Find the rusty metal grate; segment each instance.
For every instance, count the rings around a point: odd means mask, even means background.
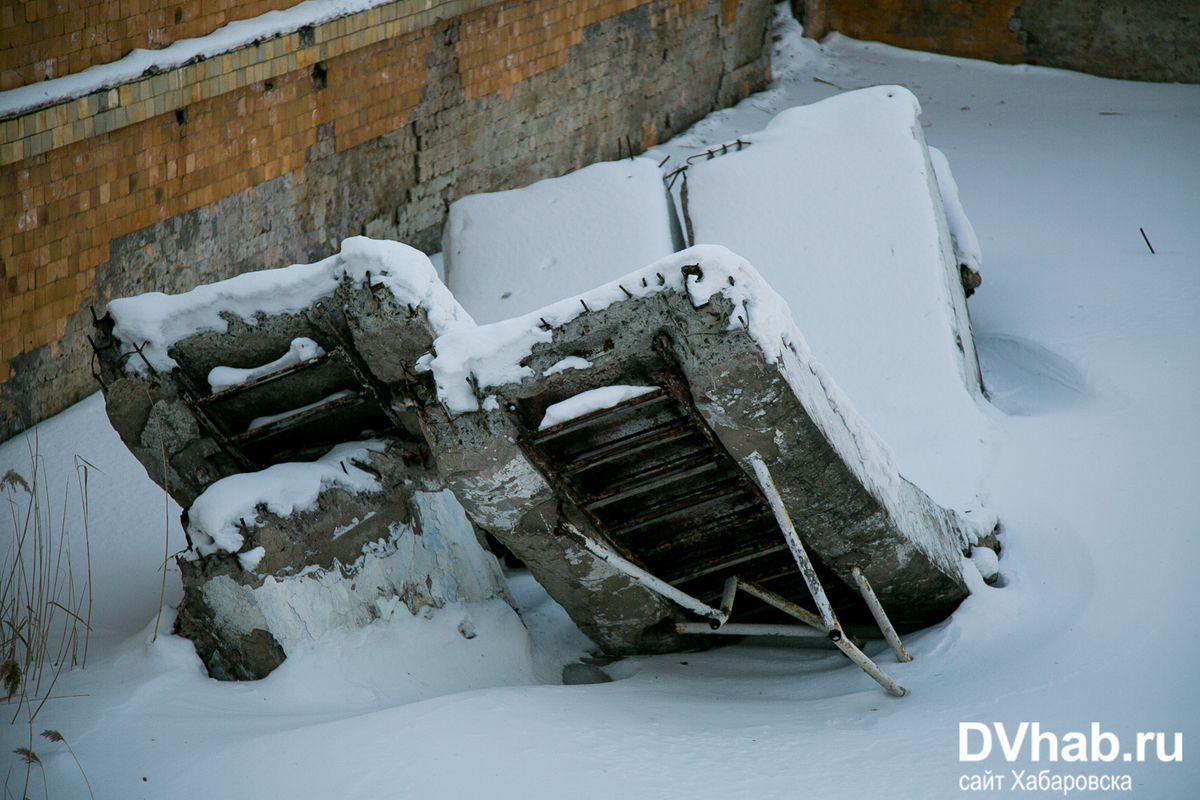
[[[567,499],[582,511],[624,557],[678,589],[710,605],[719,605],[726,579],[735,573],[803,606],[812,606],[811,597],[761,490],[728,453],[692,404],[689,392],[668,367],[659,372],[660,386],[650,393],[543,430],[526,432],[521,441],[523,449]],[[859,617],[861,601],[827,570],[820,569],[832,602]],[[787,619],[768,605],[751,600],[738,608],[738,619]]]
[[[398,426],[386,405],[364,378],[344,349],[339,346],[322,355],[219,392],[204,395],[183,369],[172,374],[202,425],[246,468],[257,469],[270,464],[318,457],[336,444],[394,430]],[[273,415],[278,419],[250,428],[254,420]]]

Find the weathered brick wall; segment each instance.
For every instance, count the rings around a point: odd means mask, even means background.
[[[901,47],[1007,63],[1029,63],[1077,70],[1106,77],[1154,81],[1200,82],[1200,0],[792,0],[809,37],[818,38],[833,30],[858,39],[877,41]]]
[[[0,91],[46,79],[78,72],[92,65],[106,63],[119,59],[135,48],[159,49],[177,40],[203,36],[232,21],[249,19],[268,11],[290,8],[301,0],[76,0],[5,0],[0,12]]]
[[[617,155],[620,141],[644,148],[766,85],[769,67],[766,43],[770,4],[760,0],[512,0],[484,6],[477,0],[453,0],[428,10],[420,0],[404,0],[0,122],[0,441],[93,391],[87,338],[92,316],[111,298],[151,290],[177,292],[246,271],[314,260],[334,252],[343,237],[361,234],[400,239],[431,252],[439,250],[442,223],[448,203],[466,194],[523,185]]]
[[[895,46],[1006,63],[1018,63],[1026,60],[1012,32],[1008,28],[1009,17],[1020,4],[1020,0],[801,0],[806,35],[819,39],[832,30],[857,39],[885,42]]]

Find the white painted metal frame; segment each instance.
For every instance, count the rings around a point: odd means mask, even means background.
[[[796,561],[805,582],[819,610],[830,639],[853,661],[884,688],[891,695],[902,698],[907,691],[893,680],[847,638],[838,621],[811,562],[783,504],[782,499],[761,456],[756,451],[747,458],[764,493]]]
[[[826,636],[853,661],[893,696],[902,697],[907,692],[885,673],[848,638],[841,627],[765,464],[757,453],[752,453],[748,460],[775,516],[806,584],[820,612],[819,617],[786,599],[751,582],[732,576],[725,582],[720,609],[714,608],[668,584],[568,523],[567,527],[588,550],[614,568],[642,584],[648,589],[707,619],[708,623],[676,622],[676,632],[692,634],[759,635],[803,638]],[[804,625],[741,624],[728,622],[739,588],[800,620]],[[900,662],[911,660],[873,591],[859,569],[854,567],[852,573],[867,604]]]

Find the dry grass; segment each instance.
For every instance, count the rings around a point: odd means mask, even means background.
[[[82,531],[73,532],[67,522],[72,487],[64,487],[61,501],[50,495],[44,462],[32,440],[28,476],[11,469],[0,480],[0,495],[9,507],[0,519],[0,551],[5,553],[0,581],[0,677],[5,701],[15,705],[10,724],[25,723],[29,729],[29,745],[14,751],[26,768],[21,798],[25,797],[34,767],[43,767],[33,749],[33,722],[51,694],[62,669],[85,666],[90,638],[91,596],[90,537],[88,527],[88,476],[95,467],[76,455],[75,461],[77,485],[82,514]],[[4,793],[10,794],[6,776]]]

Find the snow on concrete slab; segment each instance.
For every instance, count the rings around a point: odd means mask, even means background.
[[[305,642],[314,641],[339,628],[363,626],[375,619],[389,619],[418,613],[422,606],[437,607],[457,603],[479,603],[509,597],[497,560],[482,549],[471,526],[451,492],[435,492],[414,492],[411,501],[419,522],[411,524],[393,523],[388,538],[364,545],[361,556],[351,564],[337,564],[331,570],[312,567],[293,576],[265,576],[259,586],[241,584],[224,574],[204,583],[201,592],[223,633],[245,635],[258,628],[268,631],[288,656]],[[239,557],[244,569],[254,570],[256,547]],[[468,639],[473,631],[463,630]]]
[[[428,257],[412,247],[396,242],[354,237],[344,240],[340,252],[318,262],[247,273],[176,295],[151,292],[110,302],[107,309],[115,321],[114,335],[130,350],[132,343],[140,343],[146,360],[156,371],[165,372],[178,365],[167,353],[172,344],[194,334],[208,330],[224,332],[228,327],[227,314],[253,324],[260,315],[297,313],[308,308],[316,299],[331,295],[344,279],[361,284],[369,275],[373,285],[386,287],[401,306],[409,305],[424,309],[435,334],[475,324],[443,285]],[[140,357],[128,360],[129,369],[145,369]]]
[[[979,272],[982,265],[982,252],[975,232],[960,201],[957,183],[954,178],[947,158],[941,150],[933,147],[927,147],[942,201],[958,264]]]
[[[255,368],[244,369],[222,366],[215,367],[209,372],[207,380],[214,393],[255,380],[276,371],[298,364],[303,361],[324,355],[325,351],[314,340],[304,337],[296,337],[291,343],[287,352],[277,360]]]
[[[985,419],[978,407],[978,370],[952,238],[919,121],[920,106],[907,88],[881,85],[783,111],[761,132],[741,137],[751,145],[714,158],[694,161],[689,169],[687,211],[697,243],[722,244],[744,256],[786,300],[813,353],[881,438],[895,451],[901,471],[940,503],[961,508],[972,506],[982,465]],[[970,249],[969,223],[956,214],[962,247]]]
[[[379,491],[380,486],[374,476],[358,467],[357,463],[369,463],[368,451],[385,449],[382,442],[367,441],[336,446],[330,452],[313,462],[276,464],[258,472],[237,474],[217,481],[207,488],[188,510],[188,531],[197,552],[203,557],[216,552],[239,553],[245,539],[238,530],[239,526],[253,527],[258,524],[260,507],[285,518],[297,511],[306,511],[314,506],[323,488],[339,486],[353,492]]]
[[[433,342],[435,356],[418,367],[432,371],[442,405],[454,416],[480,409],[479,393],[521,381],[535,373],[526,363],[535,346],[553,341],[554,331],[585,313],[603,310],[615,304],[671,291],[685,293],[695,309],[720,296],[731,303],[730,328],[745,328],[755,341],[767,363],[777,365],[810,418],[864,488],[885,507],[898,527],[950,576],[958,573],[965,541],[989,534],[997,519],[991,513],[978,513],[973,517],[953,516],[953,524],[930,524],[929,519],[945,512],[934,508],[920,486],[899,469],[891,450],[863,418],[829,372],[815,359],[786,302],[746,259],[722,246],[698,245],[667,257],[602,286],[515,318],[443,335]],[[564,417],[555,413],[556,422],[576,416],[571,397]],[[608,387],[622,391],[638,387]]]
[[[597,411],[610,408],[631,399],[655,390],[655,387],[641,386],[620,386],[614,385],[586,391],[562,401],[548,406],[538,429],[543,430]]]
[[[675,251],[668,200],[656,160],[642,157],[595,164],[564,176],[545,180],[520,189],[467,196],[451,204],[443,241],[443,254],[447,284],[459,302],[481,323],[489,323],[526,313],[616,278]]]

